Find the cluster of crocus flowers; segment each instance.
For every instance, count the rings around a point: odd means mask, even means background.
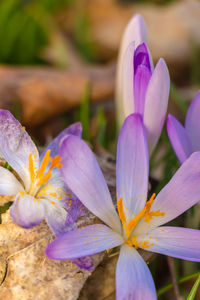
[[[165,61],[160,58],[154,70],[152,59],[146,43],[147,39],[145,23],[140,15],[137,15],[132,18],[126,29],[122,40],[118,63],[117,76],[116,98],[119,112],[118,114],[120,123],[126,117],[132,113],[137,113],[141,114],[146,131],[150,155],[153,152],[161,133],[163,127],[168,105],[169,89],[170,85],[169,74]]]
[[[200,231],[191,229],[166,226],[161,226],[174,219],[199,201],[200,185],[200,153],[194,153],[180,168],[171,180],[160,192],[156,198],[154,193],[147,202],[149,161],[146,135],[141,116],[137,114],[133,114],[126,118],[121,130],[118,141],[117,152],[116,173],[117,205],[118,215],[114,206],[105,180],[94,155],[86,143],[76,136],[68,136],[61,143],[59,154],[62,158],[61,172],[66,183],[88,209],[107,225],[98,224],[76,229],[72,231],[65,233],[49,244],[46,250],[47,257],[54,259],[73,259],[82,257],[120,246],[120,252],[116,272],[116,295],[118,300],[133,299],[156,299],[156,292],[152,277],[146,264],[136,249],[141,249],[193,261],[200,261]]]
[[[0,165],[0,195],[12,195],[15,199],[9,211],[14,222],[21,227],[26,228],[30,228],[39,224],[44,218],[56,237],[64,232],[75,227],[75,222],[77,218],[85,213],[84,207],[77,197],[71,193],[70,189],[66,185],[63,180],[60,171],[61,165],[61,158],[58,154],[59,144],[61,139],[71,134],[81,138],[82,128],[80,123],[76,123],[63,130],[50,144],[39,157],[38,150],[30,137],[26,131],[10,112],[5,110],[0,110],[0,153],[6,161],[6,165],[9,165],[9,169]],[[85,258],[74,262],[84,268],[92,270],[93,265],[91,259]]]
[[[200,90],[193,99],[187,112],[185,122],[185,127],[172,115],[168,115],[167,122],[167,130],[170,141],[176,155],[180,162],[183,163],[192,153],[196,151],[200,151],[200,122],[199,118],[200,114]]]

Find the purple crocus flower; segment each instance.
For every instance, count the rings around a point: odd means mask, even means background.
[[[132,299],[156,299],[156,292],[153,280],[147,265],[138,252],[139,248],[150,251],[193,261],[200,261],[200,230],[171,227],[162,225],[174,219],[200,200],[200,153],[194,153],[180,168],[171,180],[156,197],[154,193],[146,203],[148,188],[148,180],[149,164],[146,137],[141,116],[137,114],[131,114],[124,122],[118,139],[116,180],[117,190],[117,203],[118,215],[115,209],[105,180],[95,157],[87,144],[76,136],[70,136],[63,140],[59,151],[63,164],[61,171],[65,181],[72,190],[88,209],[107,225],[97,224],[74,230],[64,234],[48,245],[46,252],[47,257],[58,260],[75,258],[94,254],[120,245],[120,252],[116,272],[116,291],[117,299],[123,300]]]
[[[75,204],[77,210],[77,214],[83,214],[83,206],[77,198],[71,192],[63,181],[60,173],[61,159],[58,153],[60,140],[67,135],[72,134],[81,137],[82,129],[80,123],[76,123],[61,132],[44,151],[40,157],[37,148],[25,130],[9,111],[4,110],[0,110],[0,152],[5,160],[6,160],[16,173],[16,176],[7,169],[1,166],[0,171],[1,178],[0,181],[0,195],[12,195],[16,197],[10,210],[11,216],[14,222],[18,225],[24,228],[30,228],[40,223],[45,218],[49,226],[56,236],[66,228],[66,222],[70,221],[71,226],[76,219],[73,214],[68,216],[66,212],[72,210]]]
[[[200,90],[193,99],[187,112],[185,122],[185,126],[182,125],[174,116],[169,114],[167,120],[167,130],[170,141],[176,155],[180,162],[183,163],[192,153],[196,151],[200,151],[200,122],[199,118],[200,114]]]
[[[146,29],[144,21],[141,16],[137,15],[130,22],[125,32],[121,47],[117,77],[117,89],[119,89],[116,95],[119,106],[122,114],[126,117],[132,113],[138,113],[142,115],[148,141],[149,153],[152,153],[160,136],[164,123],[167,110],[169,93],[170,82],[169,73],[165,62],[162,58],[160,58],[154,70],[152,59],[146,43]]]

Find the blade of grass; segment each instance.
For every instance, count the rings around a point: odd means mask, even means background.
[[[90,86],[89,82],[88,82],[85,87],[85,88],[82,99],[80,109],[80,120],[82,124],[83,130],[83,139],[88,140],[89,142],[90,136],[90,130],[89,126],[90,120]]]
[[[192,279],[198,276],[200,276],[200,272],[196,272],[196,273],[191,274],[183,277],[178,280],[179,285],[180,284]],[[159,297],[165,293],[172,289],[173,286],[172,283],[169,284],[161,288],[157,291],[157,296]]]
[[[105,147],[105,137],[106,121],[105,114],[103,109],[101,108],[100,108],[97,113],[97,119],[98,127],[97,140],[100,145],[104,147]]]
[[[187,300],[194,300],[195,298],[195,296],[197,292],[200,282],[200,275],[199,275],[189,294],[187,298]]]

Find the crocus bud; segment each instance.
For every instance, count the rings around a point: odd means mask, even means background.
[[[133,40],[134,42],[136,47],[142,43],[147,42],[146,25],[141,15],[138,14],[133,16],[126,27],[126,28],[123,35],[120,47],[117,66],[116,88],[116,92],[117,112],[118,119],[120,126],[123,123],[125,116],[123,108],[122,95],[122,72],[123,58],[126,51],[129,45]]]
[[[134,35],[127,48],[124,52],[124,47],[122,45],[123,57],[118,58],[122,60],[119,63],[117,76],[119,87],[117,87],[118,116],[120,115],[119,122],[132,113],[138,113],[142,116],[148,140],[149,153],[151,154],[155,147],[160,136],[163,127],[168,104],[169,91],[170,85],[169,73],[164,60],[160,58],[154,70],[152,59],[146,43],[143,41],[147,38],[144,34],[144,30],[145,26],[142,17],[138,15],[132,19],[127,28],[130,32],[130,25],[135,23],[132,21],[136,20],[137,25],[135,28],[137,34],[135,34],[137,41],[134,40]],[[122,40],[127,42],[127,30],[125,33],[125,39]]]

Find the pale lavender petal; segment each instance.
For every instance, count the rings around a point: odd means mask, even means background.
[[[118,234],[108,227],[101,224],[91,225],[84,228],[79,228],[64,234],[59,237],[48,245],[46,249],[46,256],[51,259],[65,260],[66,259],[73,259],[95,254],[108,249],[121,245],[123,242],[123,238]]]
[[[141,65],[137,67],[137,70],[134,75],[134,113],[140,113],[143,117],[145,102],[145,98],[148,85],[149,81],[151,77],[151,73],[148,68],[144,65]]]
[[[151,229],[166,223],[172,220],[200,201],[200,152],[196,152],[191,155],[181,166],[169,182],[160,192],[157,196],[151,208],[151,212],[159,211],[165,215],[161,216],[154,217],[146,223],[143,218],[134,231],[136,235],[144,232],[148,232]]]
[[[54,156],[58,155],[60,143],[63,138],[64,137],[70,134],[80,137],[81,137],[82,133],[82,126],[80,122],[78,122],[71,125],[65,129],[55,138],[53,140],[46,148],[43,152],[40,157],[40,161],[42,161],[47,150],[51,150],[50,155],[52,157],[56,157]]]
[[[142,43],[145,42],[146,44],[147,40],[147,36],[146,25],[141,15],[137,14],[132,17],[127,25],[125,30],[123,36],[121,44],[122,44],[123,50],[125,50],[132,41],[135,41],[136,47]]]
[[[169,93],[170,83],[169,73],[166,65],[163,59],[160,59],[157,64],[149,82],[146,94],[145,102],[144,115],[144,124],[146,129],[149,149],[150,155],[154,149],[159,138],[163,127],[166,114],[167,110]]]
[[[142,242],[146,241],[150,246],[147,248],[145,250],[162,254],[191,261],[200,261],[200,230],[190,229],[178,227],[166,227],[164,226],[156,228],[151,231],[146,235],[137,238],[138,242]]]
[[[118,199],[122,197],[125,210],[125,213],[127,218],[127,222],[140,212],[140,210],[144,207],[146,200],[147,196],[148,184],[148,173],[149,169],[148,152],[146,138],[141,117],[141,116],[137,114],[133,114],[127,117],[123,125],[119,136],[117,148],[117,156],[116,175],[117,197]]]
[[[123,245],[121,248],[120,254],[117,265],[116,274],[116,300],[131,300],[133,299],[138,300],[142,300],[146,299],[151,300],[157,300],[155,287],[152,276],[145,262],[136,250],[132,248],[127,245]]]
[[[189,138],[185,129],[182,125],[176,118],[171,115],[168,115],[167,122],[167,130],[169,138],[175,153],[181,163],[182,163],[190,156],[193,151],[192,150],[192,146]]]
[[[17,193],[21,191],[21,192],[25,190],[21,184],[11,172],[4,168],[0,166],[0,195],[16,195]]]
[[[125,116],[129,116],[130,114],[134,112],[134,56],[135,44],[133,41],[128,47],[124,54],[123,58],[122,69],[122,97],[121,101],[123,102],[124,112]]]
[[[193,147],[193,151],[200,151],[200,123],[199,119],[200,113],[200,90],[196,95],[191,104],[187,112],[185,123],[185,128],[189,138],[191,142]]]
[[[31,228],[36,225],[40,224],[44,217],[45,213],[45,206],[42,200],[38,200],[31,196],[27,194],[21,193],[19,193],[16,197],[14,202],[10,209],[10,214],[14,222],[15,223],[21,227],[26,228]]]
[[[54,202],[45,200],[45,219],[48,225],[52,231],[55,236],[58,236],[63,233],[68,231],[68,227],[66,225],[67,211],[60,205]]]
[[[65,181],[68,186],[73,192],[88,209],[107,224],[111,227],[120,232],[121,228],[120,222],[114,206],[106,183],[102,173],[96,159],[94,155],[86,143],[79,138],[72,135],[63,140],[61,145],[59,154],[62,158],[62,165],[61,172]]]
[[[18,174],[23,181],[25,185],[26,190],[29,190],[30,186],[29,161],[29,156],[32,152],[32,157],[34,161],[35,168],[37,171],[39,164],[39,155],[36,147],[30,137],[25,130],[9,111],[5,110],[0,110],[0,152],[4,158],[9,164]]]

